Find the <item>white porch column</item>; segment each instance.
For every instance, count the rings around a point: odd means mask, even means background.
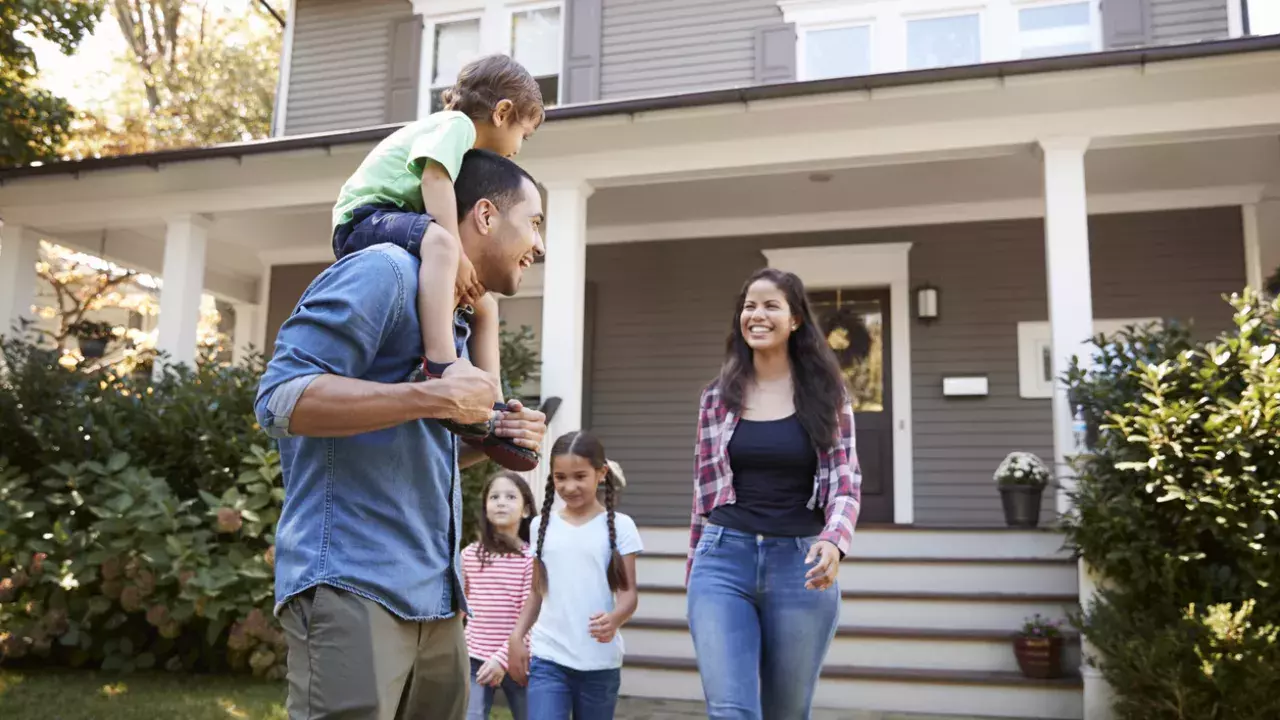
[[[6,224],[0,221],[0,335],[9,336],[16,327],[21,327],[20,318],[32,318],[33,314],[31,310],[35,295],[36,273],[35,267],[39,259],[39,238],[26,233],[23,226]]]
[[[586,232],[587,201],[594,189],[586,182],[575,182],[547,186],[547,229],[545,239],[547,253],[544,266],[541,354],[541,392],[543,398],[558,397],[563,401],[548,430],[543,449],[544,461],[530,482],[538,503],[542,502],[546,478],[550,470],[545,458],[551,446],[560,435],[581,428],[582,413]]]
[[[1046,262],[1054,376],[1059,379],[1068,369],[1073,359],[1088,352],[1084,345],[1093,333],[1087,200],[1085,178],[1085,155],[1088,145],[1088,138],[1054,138],[1041,140],[1044,168]],[[1070,501],[1066,492],[1076,485],[1068,457],[1080,453],[1073,431],[1073,414],[1066,384],[1055,379],[1052,407],[1056,477],[1061,486],[1056,499],[1058,512],[1070,511]],[[1085,720],[1108,720],[1111,716],[1110,692],[1100,672],[1085,662],[1080,669],[1084,683]],[[1083,559],[1079,565],[1079,603],[1086,608],[1093,602],[1095,584]],[[1082,649],[1086,658],[1094,652],[1091,645],[1084,641]]]
[[[257,342],[260,309],[258,305],[246,303],[235,303],[233,306],[235,317],[232,340],[232,353],[233,363],[238,365],[248,356],[250,348],[262,353],[262,349]]]
[[[209,220],[199,215],[184,215],[170,218],[167,222],[158,326],[157,349],[169,353],[169,362],[193,364],[195,359],[200,308],[204,287],[205,255]]]
[[[1245,277],[1247,286],[1256,290],[1261,290],[1268,274],[1262,266],[1259,207],[1258,203],[1249,203],[1241,206],[1245,267]]]

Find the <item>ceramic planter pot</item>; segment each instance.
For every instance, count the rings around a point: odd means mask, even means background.
[[[1025,677],[1043,679],[1059,678],[1062,674],[1061,664],[1062,644],[1062,637],[1043,638],[1018,636],[1014,641],[1014,652],[1019,666]]]
[[[1041,508],[1042,487],[1019,485],[999,485],[1005,518],[1008,526],[1018,528],[1034,528],[1038,526]]]

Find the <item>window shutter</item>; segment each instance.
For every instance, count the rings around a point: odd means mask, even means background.
[[[755,82],[762,85],[791,82],[796,80],[796,59],[797,45],[794,25],[787,25],[764,28],[757,30],[755,48]]]
[[[421,15],[393,22],[391,30],[390,73],[387,91],[387,105],[386,116],[387,122],[405,122],[417,119],[421,46],[424,24]]]
[[[565,8],[564,45],[564,56],[561,81],[563,102],[567,104],[592,102],[600,99],[601,38],[602,34],[602,0],[566,0]]]
[[[1152,44],[1150,12],[1150,0],[1102,0],[1100,5],[1102,18],[1104,43],[1107,50],[1146,46]]]

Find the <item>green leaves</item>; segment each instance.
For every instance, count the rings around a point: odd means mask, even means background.
[[[1076,461],[1080,479],[1074,498],[1076,511],[1066,525],[1071,544],[1110,583],[1103,602],[1086,612],[1083,631],[1101,653],[1102,668],[1117,693],[1116,715],[1123,720],[1261,720],[1280,716],[1273,678],[1280,677],[1280,655],[1271,630],[1280,624],[1280,595],[1273,581],[1280,573],[1280,374],[1278,304],[1248,293],[1230,299],[1236,313],[1234,329],[1211,342],[1196,346],[1182,328],[1133,332],[1100,340],[1092,370],[1075,367],[1067,374],[1074,398],[1083,405],[1092,430],[1092,453]]]

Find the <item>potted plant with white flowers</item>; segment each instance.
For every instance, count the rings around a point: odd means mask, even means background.
[[[1051,478],[1050,470],[1041,459],[1032,453],[1022,452],[1012,452],[1004,459],[993,476],[1001,495],[1006,524],[1012,527],[1034,528],[1038,526],[1043,490]]]

